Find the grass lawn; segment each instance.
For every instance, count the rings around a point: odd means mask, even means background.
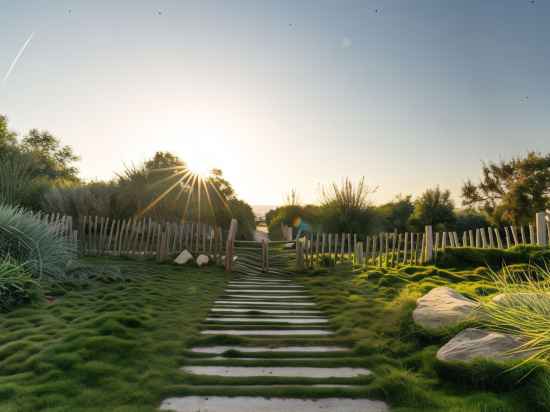
[[[214,298],[222,292],[227,275],[221,269],[210,267],[199,269],[115,259],[85,259],[89,263],[112,264],[120,267],[127,280],[111,283],[94,283],[84,287],[71,287],[64,291],[49,291],[57,297],[53,303],[44,302],[30,306],[24,306],[5,314],[0,314],[0,411],[5,412],[46,411],[92,411],[135,412],[156,410],[170,385],[184,384],[186,379],[177,369],[182,365],[187,342],[198,337],[198,324],[205,318]]]
[[[364,393],[376,398],[386,400],[394,411],[456,411],[497,412],[550,411],[550,369],[542,365],[526,377],[528,370],[524,368],[509,372],[510,365],[485,362],[466,367],[458,365],[446,366],[436,361],[435,355],[438,349],[467,324],[462,325],[437,335],[432,335],[415,326],[411,317],[417,298],[436,286],[445,285],[471,297],[486,299],[496,291],[484,275],[484,270],[444,270],[433,267],[404,267],[400,269],[380,270],[375,268],[354,270],[349,265],[334,268],[327,274],[305,275],[298,278],[315,297],[321,309],[328,314],[341,342],[354,346],[356,352],[371,360],[369,365],[377,377],[365,389]]]

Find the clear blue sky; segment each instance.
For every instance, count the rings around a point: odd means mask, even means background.
[[[479,177],[481,161],[507,159],[531,150],[550,151],[550,0],[457,0],[347,1],[343,0],[157,1],[31,1],[0,0],[0,81],[30,34],[35,34],[6,81],[0,84],[0,113],[8,115],[12,128],[22,133],[33,127],[50,130],[83,157],[79,167],[84,178],[110,178],[126,164],[141,162],[158,150],[170,150],[193,164],[221,167],[242,198],[253,204],[276,204],[294,186],[305,201],[317,201],[318,186],[349,176],[356,179],[364,175],[369,184],[380,187],[374,199],[381,203],[400,193],[417,194],[434,185],[451,189],[457,199],[464,179]]]

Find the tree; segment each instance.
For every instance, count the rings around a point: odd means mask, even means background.
[[[36,176],[46,177],[51,180],[61,179],[75,182],[79,180],[78,175],[78,169],[74,166],[74,162],[78,161],[79,157],[73,153],[73,149],[69,146],[62,146],[60,140],[46,131],[39,131],[33,128],[22,141],[20,147],[23,153],[27,153],[31,156],[34,164],[34,172]]]
[[[387,203],[376,208],[376,211],[382,221],[383,229],[381,230],[390,231],[396,229],[400,232],[404,232],[408,230],[409,220],[413,212],[415,207],[411,199],[411,194],[406,196],[397,196],[394,201]]]
[[[0,152],[5,150],[10,147],[12,147],[17,143],[16,137],[17,137],[16,133],[9,130],[6,117],[0,114]]]
[[[356,185],[347,177],[340,185],[334,183],[326,188],[322,188],[321,193],[322,202],[321,207],[323,230],[330,232],[363,233],[367,233],[372,225],[373,215],[370,205],[370,195],[375,192],[378,188],[371,188],[365,184],[364,178],[361,178]]]
[[[486,213],[491,219],[492,223],[497,224],[504,222],[520,225],[524,224],[532,220],[536,212],[544,210],[550,207],[550,153],[544,155],[534,152],[529,152],[525,158],[518,157],[511,160],[494,163],[483,164],[481,181],[477,185],[468,180],[464,185],[462,189],[463,204],[467,206],[476,207]]]
[[[414,203],[414,210],[409,223],[417,230],[422,231],[425,225],[430,225],[434,226],[435,230],[442,230],[451,228],[455,221],[454,208],[454,204],[451,198],[450,190],[442,190],[438,187],[426,190]]]

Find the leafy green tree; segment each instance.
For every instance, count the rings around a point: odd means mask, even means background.
[[[15,132],[9,130],[8,125],[8,121],[6,117],[0,114],[0,152],[8,149],[9,148],[14,146],[17,142],[17,136]]]
[[[406,196],[398,196],[392,201],[378,207],[375,210],[379,216],[383,227],[382,230],[389,231],[396,229],[400,232],[406,232],[409,228],[409,220],[413,212],[415,207],[411,199],[411,194]]]
[[[471,208],[467,209],[456,212],[456,220],[454,226],[455,230],[460,233],[466,231],[489,226],[489,223],[485,214]]]
[[[73,164],[80,159],[69,145],[62,146],[60,140],[46,131],[39,131],[33,128],[23,139],[20,145],[22,152],[27,153],[32,157],[35,175],[45,177],[51,180],[61,179],[75,182],[79,180],[78,175],[78,169]]]
[[[449,190],[442,190],[438,187],[426,190],[414,203],[414,210],[409,222],[416,230],[421,231],[425,225],[429,225],[433,226],[435,230],[443,230],[452,228],[455,222],[454,203],[451,198],[451,194]]]
[[[550,208],[550,153],[544,155],[534,152],[529,152],[525,158],[518,157],[511,160],[494,163],[483,164],[481,181],[477,185],[468,180],[464,185],[462,189],[463,204],[467,206],[476,207],[486,213],[494,224],[505,222],[520,225],[532,221],[536,212]]]

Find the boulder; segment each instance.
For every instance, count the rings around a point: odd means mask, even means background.
[[[462,331],[437,351],[437,359],[446,362],[468,362],[477,359],[483,359],[496,361],[515,360],[524,359],[532,353],[526,351],[518,352],[513,352],[519,349],[523,341],[520,337],[502,333],[473,328],[469,328]]]
[[[202,254],[198,256],[196,260],[197,266],[199,266],[200,267],[208,264],[210,260],[208,256],[203,254]]]
[[[179,254],[174,260],[174,263],[181,265],[183,265],[193,260],[193,256],[192,255],[188,250],[185,250]]]
[[[417,306],[413,313],[413,318],[414,322],[424,328],[433,330],[449,326],[455,325],[472,317],[479,305],[478,303],[467,298],[454,290],[447,287],[438,287],[433,289],[424,296],[417,300]]]

